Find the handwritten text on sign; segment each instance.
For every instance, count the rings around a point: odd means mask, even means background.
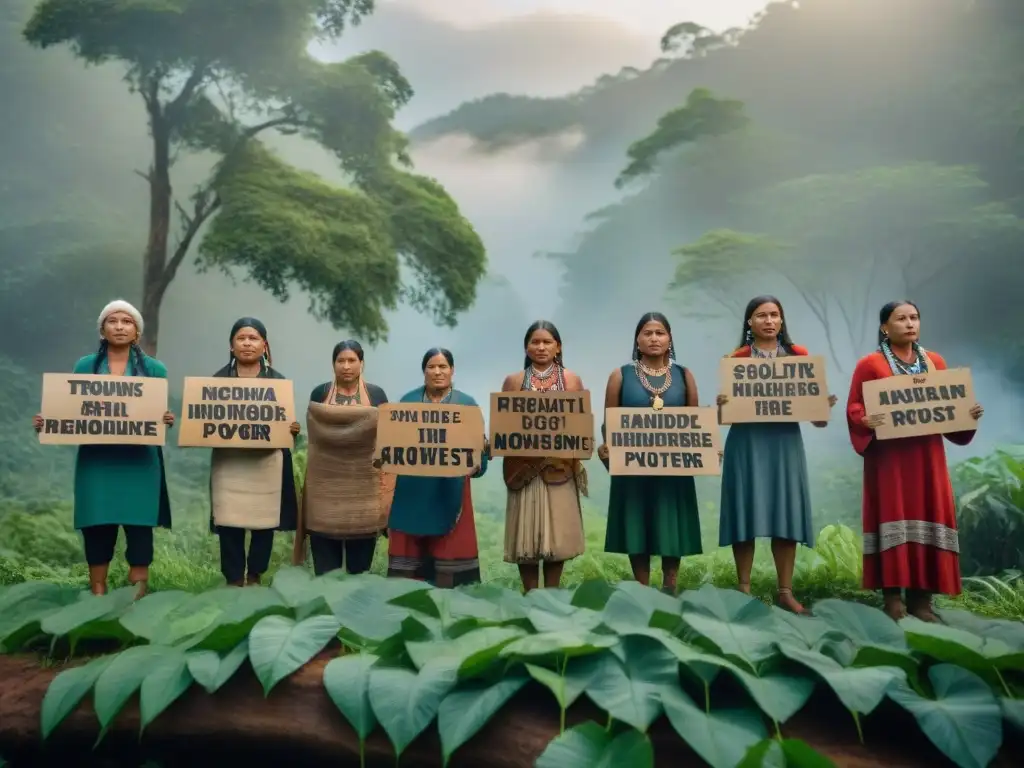
[[[42,405],[43,427],[39,434],[40,444],[62,445],[107,444],[164,445],[166,430],[162,420],[167,408],[168,388],[166,379],[101,375],[48,373],[43,375]]]
[[[490,423],[490,444],[492,456],[542,457],[572,459],[588,459],[594,452],[594,424],[589,391],[567,392],[537,392],[523,391],[495,393],[491,394]]]
[[[720,438],[716,408],[676,407],[658,411],[648,408],[609,408],[606,412],[606,442],[609,454],[609,470],[611,475],[667,475],[688,476],[720,474]]]
[[[793,356],[771,359],[745,358],[725,358],[720,365],[720,391],[729,399],[722,407],[722,423],[828,421],[831,411],[825,373],[825,362],[822,356]]]
[[[292,448],[294,439],[290,432],[290,425],[295,421],[293,387],[290,380],[256,378],[246,379],[211,377],[206,378],[188,377],[184,382],[182,422],[179,433],[179,447],[223,447],[263,449]]]
[[[478,406],[422,403],[389,403],[380,405],[375,454],[375,459],[380,462],[381,471],[401,475],[453,477],[469,475],[479,470],[484,444],[484,419]]]
[[[886,414],[887,421],[875,430],[876,437],[880,440],[964,431],[977,429],[979,423],[968,413],[976,403],[971,374],[968,367],[930,372],[919,375],[902,375],[866,382],[862,386],[867,415]]]

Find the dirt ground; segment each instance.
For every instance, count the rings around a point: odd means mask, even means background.
[[[42,746],[39,726],[42,697],[58,670],[41,666],[37,658],[28,656],[0,656],[0,753],[13,767],[59,765],[138,767],[144,759],[154,758],[165,768],[196,768],[233,759],[250,766],[279,766],[287,759],[304,766],[325,761],[342,768],[359,766],[358,740],[323,690],[322,671],[328,659],[320,657],[280,684],[266,698],[248,666],[212,697],[195,686],[165,712],[139,737],[139,713],[136,699],[128,703],[96,750],[92,750],[99,728],[90,701],[86,700]],[[932,768],[952,764],[923,737],[907,714],[888,703],[865,723],[865,746],[859,745],[851,715],[827,696],[816,697],[783,728],[783,736],[803,739],[842,768]],[[450,764],[455,768],[529,768],[558,731],[558,711],[549,693],[529,685],[472,740],[457,751]],[[705,766],[662,718],[650,729],[659,768]],[[402,754],[401,768],[441,768],[441,745],[432,727]],[[366,765],[395,768],[393,753],[385,735],[378,729],[367,742]],[[1019,765],[1009,755],[1024,754],[1024,741],[1007,732],[1003,749],[992,768]],[[568,712],[568,725],[589,719],[605,722],[606,717],[583,699]]]

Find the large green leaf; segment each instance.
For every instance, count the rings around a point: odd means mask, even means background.
[[[362,744],[377,724],[369,699],[369,690],[371,669],[379,658],[371,653],[345,655],[331,660],[324,669],[323,681],[328,695],[355,731]]]
[[[998,640],[1015,650],[1020,651],[1024,650],[1024,622],[1017,620],[997,619],[975,615],[967,611],[952,609],[942,609],[937,611],[944,623],[950,626],[970,632],[978,636]]]
[[[747,666],[753,673],[759,664],[775,655],[776,623],[770,608],[760,601],[737,591],[717,589],[709,584],[697,591],[685,593],[682,600],[683,610],[683,621],[696,633],[712,644],[723,654]]]
[[[619,768],[654,768],[653,747],[646,735],[631,729],[614,736],[594,722],[587,722],[566,731],[551,742],[535,763],[535,768]]]
[[[977,671],[987,671],[994,667],[1002,669],[1024,669],[1024,648],[1015,650],[997,637],[978,635],[966,630],[935,623],[923,622],[911,616],[900,622],[910,647],[937,660],[954,664]]]
[[[265,618],[272,616],[288,616],[291,612],[277,592],[267,587],[251,586],[241,590],[233,587],[227,587],[217,591],[217,601],[224,609],[208,629],[200,633],[184,645],[222,652],[234,648],[248,636],[257,624]]]
[[[0,652],[13,652],[21,649],[23,645],[41,632],[40,622],[65,607],[77,602],[81,593],[76,588],[39,581],[27,581],[7,587],[0,595]]]
[[[1024,734],[1024,699],[1016,699],[1000,698],[999,702],[1005,721],[1020,734]]]
[[[608,582],[602,579],[589,579],[581,583],[571,594],[570,601],[573,606],[598,611],[602,610],[615,590]],[[526,597],[530,598],[534,593],[552,591],[548,589],[533,591]]]
[[[429,596],[436,606],[443,625],[450,626],[462,620],[468,619],[480,625],[496,625],[525,619],[527,611],[527,605],[522,595],[516,592],[498,587],[483,585],[478,585],[472,593],[461,590],[449,590],[439,589],[431,591]]]
[[[330,600],[329,606],[344,628],[359,637],[378,642],[384,641],[400,631],[403,620],[410,615],[408,609],[390,602],[396,595],[382,594],[375,584],[371,582],[359,588],[348,592],[338,599]]]
[[[652,638],[663,645],[683,664],[685,669],[706,686],[710,686],[723,668],[723,660],[701,649],[683,642],[677,637],[658,627],[638,627],[621,634],[625,636],[642,636]]]
[[[835,763],[809,746],[804,741],[795,739],[766,739],[752,747],[736,768],[836,768]]]
[[[821,618],[795,614],[777,607],[772,607],[772,612],[776,621],[777,639],[796,643],[809,649],[816,647],[825,637],[843,637],[840,633]]]
[[[307,663],[337,636],[341,624],[332,616],[314,616],[299,622],[280,616],[269,616],[260,620],[253,628],[249,638],[249,658],[267,696],[277,683]]]
[[[615,719],[628,724],[640,731],[646,731],[662,712],[661,691],[665,686],[679,685],[678,661],[663,645],[649,638],[639,637],[627,637],[622,640],[625,662],[612,653],[602,654],[598,659],[598,666],[586,687],[586,695]]]
[[[41,711],[41,737],[45,740],[68,715],[75,710],[83,698],[93,687],[100,674],[111,664],[116,657],[112,655],[98,657],[83,665],[63,670],[56,676],[47,689],[42,702]]]
[[[188,668],[192,676],[208,693],[213,694],[229,681],[249,656],[249,640],[245,639],[223,656],[214,651],[204,650],[197,650],[189,651],[187,655]]]
[[[563,599],[565,595],[547,589],[535,590],[529,593],[527,616],[529,621],[538,632],[581,631],[590,631],[595,629],[602,623],[602,616],[600,612],[583,607],[578,607]],[[532,595],[539,595],[535,599]]]
[[[100,674],[95,682],[93,697],[95,711],[101,727],[101,738],[129,698],[136,693],[148,674],[161,659],[175,653],[174,649],[161,646],[144,645],[130,648],[114,656],[111,662]]]
[[[906,673],[901,669],[890,667],[844,667],[831,658],[815,651],[805,649],[785,641],[779,645],[781,652],[788,658],[813,671],[826,682],[847,709],[856,714],[870,714],[883,699],[887,690],[893,685],[906,680]]]
[[[403,668],[374,667],[370,674],[369,697],[373,712],[390,739],[397,755],[401,754],[411,742],[425,730],[436,716],[441,703],[457,681],[457,669],[448,663],[429,664],[417,672]]]
[[[271,587],[281,598],[286,605],[292,608],[298,608],[321,596],[322,592],[320,588],[323,582],[315,580],[313,576],[307,568],[298,566],[287,566],[280,569],[274,576]]]
[[[111,592],[105,595],[94,595],[84,592],[76,602],[69,604],[46,616],[40,623],[41,631],[55,637],[69,636],[74,644],[81,637],[111,637],[115,639],[128,639],[129,635],[116,620],[134,603],[137,593],[137,588],[129,586]]]
[[[192,594],[179,590],[172,590],[149,594],[132,604],[119,619],[122,626],[134,636],[153,642],[158,637],[155,633],[159,630],[161,624],[171,612],[193,599]]]
[[[733,768],[744,758],[749,748],[767,736],[764,722],[759,712],[751,708],[719,710],[708,713],[696,706],[690,698],[678,685],[663,687],[659,694],[666,716],[675,730],[711,768]]]
[[[564,710],[571,706],[585,690],[594,676],[601,666],[599,661],[601,656],[590,656],[567,659],[564,665],[564,674],[547,668],[532,664],[525,665],[528,672],[533,679],[551,691],[560,707]]]
[[[929,669],[929,676],[936,695],[935,700],[922,697],[908,687],[896,685],[887,691],[888,696],[915,717],[921,729],[937,748],[961,768],[984,768],[994,759],[1002,744],[1002,713],[998,702],[987,684],[970,671],[947,664],[939,664]]]
[[[169,649],[168,653],[162,655],[154,662],[142,681],[140,689],[140,733],[186,691],[193,682],[193,678],[189,670],[185,651],[178,649]]]
[[[613,636],[603,635],[585,631],[562,630],[553,632],[546,632],[520,638],[505,646],[500,652],[500,656],[504,658],[532,659],[540,657],[569,657],[582,656],[600,652],[616,645],[619,640]]]
[[[450,692],[441,703],[437,715],[439,732],[442,745],[444,764],[448,764],[453,753],[480,731],[500,708],[523,687],[529,678],[521,675],[502,679],[494,683],[475,681]]]
[[[623,581],[618,584],[606,603],[600,615],[602,622],[608,627],[619,632],[637,627],[649,627],[656,612],[672,616],[675,620],[675,624],[679,624],[680,602],[659,590],[631,581]]]
[[[834,599],[827,599],[815,603],[814,612],[816,617],[824,620],[833,628],[841,632],[858,646],[879,646],[906,652],[908,646],[903,631],[882,610],[861,604]]]
[[[444,659],[459,670],[460,677],[472,677],[483,671],[493,662],[497,660],[502,649],[514,641],[525,636],[526,632],[522,628],[511,626],[484,626],[465,633],[456,638],[422,642],[405,642],[410,658],[418,669],[422,669],[429,663]]]

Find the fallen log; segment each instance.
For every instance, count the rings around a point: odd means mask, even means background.
[[[200,768],[233,759],[250,767],[327,762],[344,768],[360,766],[358,737],[328,698],[321,677],[330,654],[324,654],[281,683],[266,698],[249,665],[244,665],[232,680],[212,696],[195,685],[161,715],[139,736],[139,712],[136,699],[128,703],[94,751],[100,728],[88,697],[43,744],[40,732],[40,711],[45,691],[60,669],[43,666],[35,655],[0,656],[0,755],[14,766],[138,766],[146,759],[156,760],[162,768]],[[932,768],[950,763],[918,730],[912,719],[894,706],[867,719],[864,745],[859,744],[851,714],[825,695],[816,697],[781,729],[785,737],[802,739],[842,768]],[[475,737],[456,752],[450,764],[454,768],[530,768],[558,731],[559,714],[550,694],[537,686],[527,686]],[[659,767],[705,766],[662,718],[650,730]],[[443,765],[439,737],[431,727],[402,754],[401,768],[439,768]],[[396,759],[386,736],[378,729],[367,740],[364,765],[394,768]],[[1024,740],[1007,731],[1002,751],[991,768],[1007,768],[1018,763],[1009,756],[1023,753]],[[590,719],[603,723],[606,716],[583,698],[567,712],[568,726]]]

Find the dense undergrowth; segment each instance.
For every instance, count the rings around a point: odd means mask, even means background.
[[[645,732],[663,714],[682,740],[714,768],[769,765],[781,752],[788,766],[830,765],[805,743],[781,738],[780,727],[804,707],[816,689],[830,691],[850,713],[851,727],[862,736],[865,719],[893,704],[909,713],[929,740],[961,768],[983,768],[997,756],[1007,728],[1024,730],[1024,623],[981,618],[964,611],[942,610],[943,626],[910,619],[895,625],[880,610],[854,602],[829,599],[816,602],[814,618],[795,616],[736,592],[708,585],[675,598],[632,582],[586,581],[573,590],[537,590],[526,595],[491,584],[444,591],[419,582],[366,575],[313,577],[303,568],[283,568],[269,587],[220,588],[197,595],[171,589],[134,602],[130,586],[97,598],[68,585],[28,582],[0,589],[0,643],[7,652],[36,649],[55,655],[86,655],[96,642],[116,643],[121,649],[59,672],[41,706],[44,738],[91,693],[101,737],[130,698],[138,693],[144,729],[194,684],[213,694],[247,664],[267,693],[329,646],[338,650],[322,672],[326,692],[361,740],[380,727],[399,756],[423,732],[436,723],[446,762],[521,690],[530,685],[554,698],[562,713],[562,731],[538,760],[537,766],[618,764],[641,768],[654,765],[653,747]],[[565,709],[583,695],[607,713],[608,721],[565,728]]]

